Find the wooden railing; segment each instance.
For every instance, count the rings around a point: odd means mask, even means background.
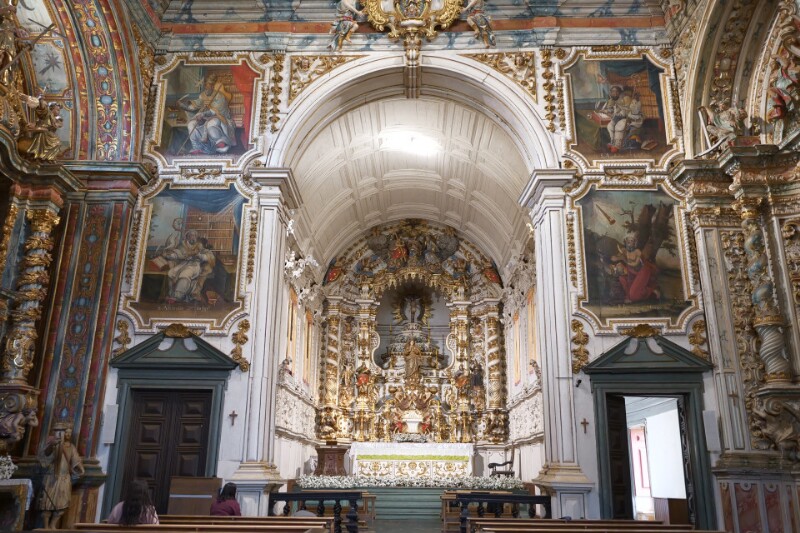
[[[293,511],[291,503],[295,502],[300,504],[293,507],[295,512],[298,509],[308,509],[308,502],[317,502],[315,510],[316,514],[321,517],[325,515],[325,502],[333,502],[334,533],[342,533],[342,501],[349,502],[349,510],[346,516],[347,520],[345,526],[348,533],[355,533],[359,532],[358,517],[358,508],[357,501],[363,498],[362,492],[332,491],[328,492],[320,491],[306,493],[302,492],[284,493],[269,493],[269,508],[271,513],[275,502],[285,502],[283,513],[286,517]]]
[[[551,500],[550,496],[502,494],[461,493],[456,495],[455,501],[461,507],[460,528],[460,533],[468,533],[469,504],[477,503],[477,513],[479,517],[484,517],[487,511],[486,503],[490,507],[495,517],[501,517],[505,504],[510,504],[512,508],[512,514],[515,518],[519,516],[519,505],[528,505],[528,516],[533,519],[536,515],[536,506],[541,505],[544,509],[544,515],[540,518],[552,518]]]

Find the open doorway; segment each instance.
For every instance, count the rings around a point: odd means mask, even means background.
[[[689,524],[689,517],[683,456],[682,437],[679,420],[678,397],[624,396],[627,427],[632,493],[632,518],[639,520],[658,520],[673,524]]]

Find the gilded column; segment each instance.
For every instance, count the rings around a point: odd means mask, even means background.
[[[765,379],[767,383],[782,384],[790,383],[792,374],[783,333],[785,320],[781,313],[775,292],[775,286],[770,269],[770,262],[767,254],[766,239],[761,222],[760,199],[752,199],[742,198],[737,201],[736,206],[741,215],[744,234],[744,248],[747,260],[747,271],[752,287],[751,300],[757,312],[754,326],[761,341],[759,355],[765,366]]]
[[[451,303],[450,320],[450,333],[448,343],[454,356],[454,362],[452,366],[452,386],[456,392],[456,403],[455,416],[451,423],[452,429],[451,440],[463,442],[472,442],[472,423],[470,409],[470,388],[471,380],[469,360],[469,339],[468,332],[469,320],[468,301],[456,301]]]
[[[16,284],[16,305],[11,314],[11,323],[5,344],[5,352],[2,362],[2,379],[9,384],[27,385],[27,377],[33,365],[33,356],[37,338],[36,323],[42,313],[42,305],[47,293],[47,288],[50,280],[49,269],[52,259],[51,251],[55,245],[51,235],[53,229],[60,221],[56,211],[50,208],[35,208],[26,211],[26,219],[30,222],[31,232],[24,245],[24,256],[20,264],[20,272]]]
[[[325,358],[321,366],[322,398],[323,409],[319,426],[320,438],[327,440],[334,439],[339,428],[337,407],[338,403],[338,396],[340,340],[340,330],[341,318],[339,304],[340,298],[330,297],[329,303],[326,332],[326,343]]]
[[[499,310],[497,306],[492,306],[487,314],[486,319],[487,361],[488,393],[487,440],[493,443],[505,442],[508,434],[508,415],[505,409],[506,401],[506,387],[505,356],[500,330]]]

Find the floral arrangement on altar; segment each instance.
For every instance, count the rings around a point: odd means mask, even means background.
[[[508,477],[460,477],[432,479],[427,477],[405,477],[395,476],[375,477],[353,476],[301,476],[297,481],[297,485],[304,489],[350,489],[355,488],[388,487],[437,488],[483,490],[511,490],[524,489],[523,483],[520,479]]]
[[[10,479],[14,472],[17,470],[17,466],[13,463],[9,454],[4,456],[0,456],[0,480]]]

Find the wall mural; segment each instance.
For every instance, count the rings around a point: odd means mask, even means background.
[[[240,251],[242,247],[242,230],[243,210],[247,199],[239,193],[232,183],[225,188],[217,189],[189,189],[166,186],[144,202],[150,215],[143,249],[140,253],[140,273],[138,290],[125,299],[124,305],[136,313],[144,327],[155,321],[212,321],[218,327],[235,311],[243,306],[237,295]]]
[[[239,157],[252,147],[250,140],[255,84],[258,75],[246,62],[236,65],[188,65],[182,60],[170,71],[162,75],[163,96],[159,134],[155,142],[155,150],[170,162],[177,158]]]
[[[665,114],[669,107],[666,103],[668,68],[655,62],[649,53],[627,54],[619,58],[607,54],[594,56],[589,51],[581,50],[563,68],[571,99],[567,104],[570,110],[566,148],[594,167],[598,161],[653,161],[656,166],[662,166],[667,155],[675,152],[677,140],[673,131],[673,121]]]
[[[683,266],[682,225],[678,223],[680,202],[665,192],[662,186],[655,190],[631,190],[605,189],[592,186],[574,203],[580,210],[580,228],[583,244],[583,259],[585,274],[584,297],[580,302],[581,306],[592,314],[602,325],[613,319],[665,318],[674,326],[693,304],[687,296],[686,279]]]

